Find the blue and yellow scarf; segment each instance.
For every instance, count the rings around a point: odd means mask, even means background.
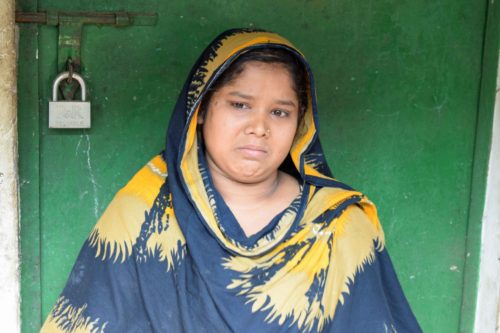
[[[114,198],[86,240],[65,288],[42,328],[42,332],[260,332],[337,332],[341,333],[394,332],[421,332],[400,287],[384,245],[384,237],[374,205],[359,192],[332,178],[318,139],[318,124],[314,82],[309,66],[299,51],[277,34],[253,30],[230,30],[218,36],[197,61],[179,97],[168,128],[166,149],[142,168]],[[288,49],[302,61],[309,75],[309,105],[290,152],[288,167],[300,178],[302,192],[288,208],[276,216],[266,228],[249,238],[244,234],[218,192],[212,185],[201,148],[196,119],[200,103],[207,89],[239,54],[264,46]]]

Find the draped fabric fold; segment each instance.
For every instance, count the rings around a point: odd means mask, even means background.
[[[384,236],[375,207],[363,194],[333,178],[319,142],[317,108],[313,76],[305,58],[289,41],[276,34],[259,30],[236,29],[223,32],[207,47],[194,66],[180,94],[169,124],[165,150],[146,164],[116,195],[91,232],[83,247],[62,293],[42,328],[42,332],[348,332],[421,332],[400,287],[385,247]],[[222,197],[213,185],[204,158],[196,121],[202,99],[216,78],[241,54],[262,47],[281,48],[289,51],[303,64],[308,76],[308,106],[289,154],[289,161],[284,171],[298,175],[301,188],[300,194],[261,231],[249,237],[244,234]]]

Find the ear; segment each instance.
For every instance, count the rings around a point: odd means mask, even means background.
[[[196,120],[198,125],[202,125],[204,121],[205,111],[204,113],[202,109],[199,109],[197,113],[197,120]]]

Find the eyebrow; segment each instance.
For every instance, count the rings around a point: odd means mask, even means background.
[[[244,94],[240,92],[236,91],[232,91],[234,92],[230,92],[229,95],[239,97],[248,100],[253,100],[254,98],[253,96]],[[296,107],[296,105],[293,101],[289,100],[277,100],[276,102],[277,104],[289,106]]]
[[[247,95],[237,91],[232,91],[234,92],[230,92],[229,95],[243,98],[244,99],[251,100],[255,99],[250,95]]]

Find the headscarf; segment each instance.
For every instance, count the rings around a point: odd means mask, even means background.
[[[361,332],[421,332],[400,287],[385,248],[384,237],[374,205],[361,193],[333,178],[324,156],[318,136],[318,119],[314,81],[310,67],[301,52],[280,35],[260,30],[234,29],[222,33],[208,46],[194,65],[179,96],[169,123],[165,150],[141,169],[123,189],[118,192],[86,240],[64,290],[46,321],[42,332]],[[308,85],[308,105],[289,154],[292,170],[298,177],[301,187],[300,195],[257,234],[247,237],[212,182],[204,157],[202,140],[197,129],[197,118],[203,98],[217,79],[244,52],[266,47],[284,49],[294,55],[306,69]]]

